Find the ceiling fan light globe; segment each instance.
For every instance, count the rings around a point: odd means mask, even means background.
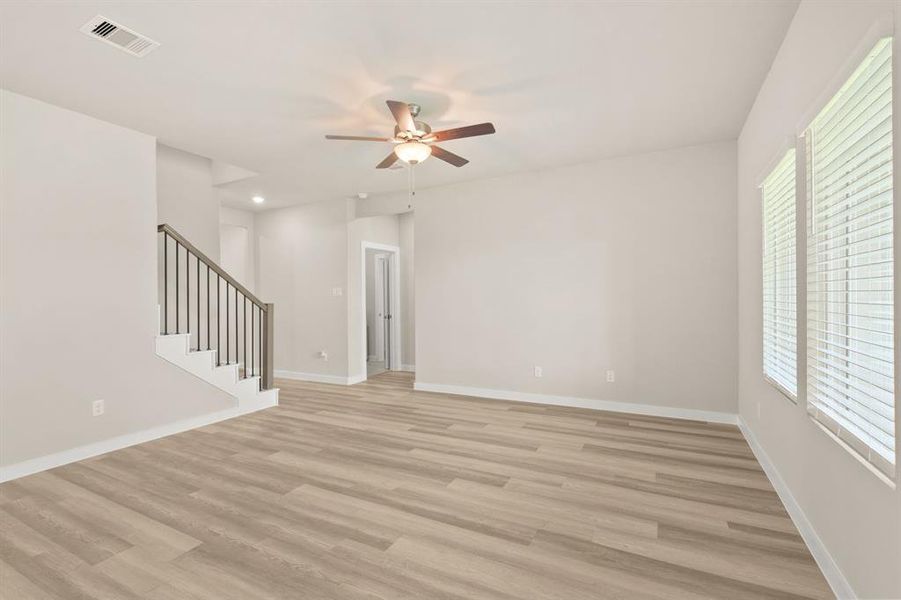
[[[419,141],[413,140],[399,144],[394,147],[394,151],[399,159],[409,164],[417,164],[422,162],[428,158],[432,152],[431,147]]]

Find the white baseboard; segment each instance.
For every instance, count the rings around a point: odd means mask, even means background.
[[[837,564],[819,537],[785,482],[751,430],[739,416],[738,423],[740,429],[791,518],[836,597],[841,600],[858,598]]]
[[[402,364],[397,370],[405,372],[415,372],[415,365],[413,364]]]
[[[339,385],[351,385],[366,380],[366,375],[358,375],[346,376],[310,373],[282,370],[274,370],[274,377],[288,379],[318,383],[334,384]]]
[[[730,413],[660,406],[574,397],[542,394],[454,385],[436,384],[416,381],[413,386],[415,390],[477,397],[592,409],[619,412],[729,424],[737,425],[737,414]]]
[[[19,478],[110,452],[201,427],[267,408],[277,405],[277,401],[267,406],[235,407],[170,423],[149,429],[119,436],[106,440],[78,447],[42,457],[32,459],[0,468],[0,483]]]

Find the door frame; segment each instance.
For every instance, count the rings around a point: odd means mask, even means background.
[[[362,363],[364,380],[368,378],[367,368],[368,358],[368,349],[366,335],[366,272],[367,268],[366,259],[366,252],[371,249],[388,253],[390,308],[391,319],[390,328],[390,352],[389,363],[393,372],[401,369],[402,343],[401,337],[400,274],[400,247],[373,242],[361,241],[360,261],[361,273],[360,281],[361,299],[359,309],[361,323],[360,332]]]

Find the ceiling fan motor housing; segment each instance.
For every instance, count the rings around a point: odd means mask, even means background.
[[[431,133],[432,129],[427,123],[420,121],[414,121],[416,129],[415,131],[405,131],[400,129],[396,124],[394,130],[394,135],[396,139],[401,139],[405,141],[412,139],[416,139],[421,138]]]

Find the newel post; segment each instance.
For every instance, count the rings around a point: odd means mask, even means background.
[[[269,389],[273,387],[274,375],[274,304],[270,303],[266,303],[263,346],[262,385],[262,389]]]

